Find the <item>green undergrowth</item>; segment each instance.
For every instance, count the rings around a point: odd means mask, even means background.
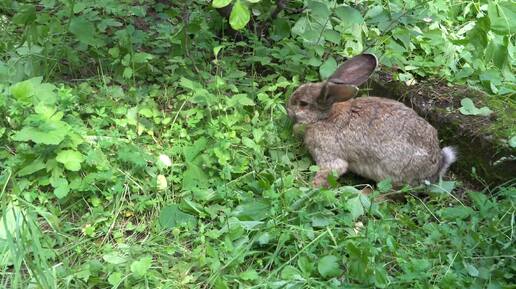
[[[355,0],[339,4],[329,1],[294,1],[269,25],[269,34],[258,38],[253,28],[230,34],[225,20],[209,5],[199,1],[45,1],[5,1],[0,4],[0,53],[0,256],[0,288],[452,288],[513,288],[516,271],[514,236],[516,186],[513,181],[492,189],[470,190],[457,181],[447,181],[426,190],[407,188],[395,192],[387,181],[380,182],[369,197],[359,194],[365,186],[345,178],[340,185],[328,190],[313,190],[310,183],[317,168],[294,133],[285,111],[286,98],[302,83],[330,75],[342,59],[370,47],[384,65],[401,68],[394,76],[402,82],[429,76],[482,87],[503,102],[514,88],[507,70],[511,68],[512,30],[492,9],[511,12],[506,2],[472,3],[463,0],[448,8],[447,2],[373,1],[355,7]],[[244,14],[252,10],[257,22],[267,20],[272,1],[233,1]],[[405,196],[404,202],[372,200],[380,194]],[[485,56],[488,47],[497,48]]]

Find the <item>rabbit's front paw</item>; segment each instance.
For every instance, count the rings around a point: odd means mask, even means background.
[[[324,187],[322,188],[326,188],[329,186],[326,174],[321,174],[317,173],[312,183],[314,187],[319,188]]]

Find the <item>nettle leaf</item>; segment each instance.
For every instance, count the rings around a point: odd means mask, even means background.
[[[192,227],[196,224],[196,219],[193,215],[185,213],[180,210],[178,205],[172,204],[161,209],[159,217],[159,222],[162,227],[166,229],[170,229],[174,228],[178,226],[182,226],[184,225],[188,227]]]
[[[88,20],[85,16],[78,16],[71,19],[69,27],[69,31],[81,42],[88,45],[94,46],[98,43],[95,39],[95,27],[92,21]]]
[[[337,68],[337,64],[336,60],[332,57],[330,57],[319,67],[319,71],[321,79],[327,79],[334,73]]]
[[[250,13],[249,9],[246,4],[242,3],[242,1],[238,0],[236,0],[235,4],[234,4],[231,12],[229,21],[232,28],[236,30],[240,30],[246,26],[250,19]]]
[[[465,115],[473,115],[488,116],[493,112],[489,108],[485,106],[481,108],[477,108],[474,104],[472,100],[469,98],[465,98],[461,100],[461,105],[462,105],[459,109],[460,112]]]
[[[231,0],[213,0],[212,2],[212,6],[215,8],[221,8],[225,7],[231,3],[233,1]]]
[[[342,271],[339,266],[338,262],[338,258],[335,256],[329,255],[320,259],[318,263],[318,271],[322,277],[326,278],[330,278],[339,276],[342,272]]]
[[[65,168],[71,171],[79,171],[81,168],[81,164],[84,160],[84,159],[83,155],[79,152],[74,150],[64,150],[60,152],[57,155],[55,160],[63,164],[64,164]]]

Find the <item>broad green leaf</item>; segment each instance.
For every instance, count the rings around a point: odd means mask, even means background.
[[[302,280],[303,278],[301,275],[300,271],[295,267],[290,265],[287,265],[282,271],[280,275],[283,280]]]
[[[116,265],[119,265],[127,262],[128,260],[127,256],[121,254],[116,252],[109,252],[111,253],[104,254],[102,257],[105,262]]]
[[[470,98],[465,98],[461,100],[461,105],[462,105],[459,109],[460,112],[465,115],[475,115],[488,116],[493,112],[489,108],[484,106],[485,107],[480,108],[480,109],[475,106],[473,102]]]
[[[132,68],[128,67],[125,67],[123,73],[123,77],[127,79],[129,79],[133,76],[133,72]]]
[[[334,73],[337,68],[337,64],[336,60],[332,57],[330,57],[319,67],[319,71],[321,79],[327,79]]]
[[[250,19],[250,13],[249,9],[246,4],[245,4],[240,0],[236,0],[232,8],[229,21],[232,28],[236,30],[240,30],[246,26]]]
[[[5,208],[0,215],[0,241],[5,240],[10,237],[11,238],[23,231],[23,228],[25,224],[25,213],[23,209],[11,203],[9,203]]]
[[[198,165],[192,163],[187,165],[187,169],[183,173],[182,189],[187,190],[191,190],[197,188],[206,188],[209,184],[209,180],[208,176],[204,170]]]
[[[432,184],[431,189],[430,187],[430,192],[440,194],[448,194],[452,192],[454,190],[455,186],[455,181],[442,181],[436,184]]]
[[[183,154],[185,158],[186,163],[189,163],[193,161],[202,151],[206,149],[208,142],[207,138],[203,137],[202,137],[198,139],[190,146],[183,148]]]
[[[473,277],[477,277],[479,276],[479,272],[477,268],[471,264],[469,263],[465,263],[465,267],[468,272],[469,275]]]
[[[258,273],[254,270],[251,269],[244,272],[240,273],[240,279],[247,281],[253,280],[257,280],[259,277]]]
[[[36,127],[27,126],[13,136],[12,139],[16,141],[32,141],[39,144],[56,145],[62,142],[65,138],[69,131],[69,128],[67,124],[61,121],[48,120]]]
[[[323,35],[325,39],[335,44],[340,44],[341,38],[341,34],[333,30],[327,30],[325,31],[324,31]]]
[[[37,92],[38,92],[41,87],[42,77],[35,77],[30,79],[17,83],[10,87],[10,91],[12,95],[16,98],[16,100],[26,104],[30,103],[32,100],[32,96]]]
[[[231,3],[233,1],[231,0],[213,0],[212,2],[212,6],[215,8],[221,8],[225,7]]]
[[[353,24],[362,24],[364,21],[363,17],[357,9],[347,6],[340,6],[335,9],[335,13],[344,23],[348,25]]]
[[[308,21],[306,17],[302,17],[297,20],[292,29],[292,33],[295,35],[303,35],[306,30],[308,25]]]
[[[93,22],[89,20],[84,16],[79,16],[77,17],[73,17],[70,22],[69,29],[72,34],[81,42],[92,46],[96,46],[95,35],[95,28]]]
[[[354,220],[361,216],[365,213],[364,208],[359,195],[357,195],[357,196],[347,200],[347,205],[346,205],[350,212],[353,219]]]
[[[70,190],[68,181],[64,178],[58,178],[51,181],[51,184],[54,188],[54,194],[57,198],[61,199],[67,196]]]
[[[172,204],[161,209],[159,217],[159,222],[162,227],[166,229],[170,229],[174,228],[178,226],[187,225],[185,226],[192,227],[196,222],[196,218],[192,215],[182,212],[176,204]]]
[[[318,263],[318,271],[322,277],[326,278],[330,278],[339,276],[342,272],[342,271],[339,266],[337,257],[332,255],[328,255],[321,258]]]
[[[23,3],[22,1],[19,5],[18,3],[16,9],[12,12],[17,12],[12,18],[13,23],[20,25],[25,25],[29,23],[34,22],[36,18],[36,5],[32,4],[21,4]],[[7,8],[7,4],[3,4],[6,5]]]
[[[488,15],[490,22],[490,27],[492,31],[498,34],[503,35],[507,35],[511,34],[516,33],[516,6],[513,1],[501,2],[489,1],[488,6]]]
[[[74,150],[63,150],[58,153],[55,160],[63,164],[64,164],[65,168],[71,171],[79,171],[81,168],[81,164],[84,160],[84,159],[83,155],[79,152]]]
[[[380,266],[377,266],[375,270],[374,278],[375,286],[379,288],[388,288],[389,283],[390,283],[388,274],[387,273],[384,267]]]
[[[390,191],[392,188],[392,180],[389,178],[387,178],[377,183],[377,188],[381,193],[385,193]]]
[[[450,220],[459,219],[464,219],[468,217],[474,212],[472,208],[465,206],[461,206],[457,207],[445,208],[438,211],[438,212],[442,218]]]
[[[269,214],[270,209],[270,205],[268,202],[261,200],[250,200],[236,207],[231,214],[241,220],[250,220],[257,221],[265,219]]]
[[[135,274],[136,276],[141,277],[145,276],[150,268],[152,264],[152,257],[150,256],[145,256],[136,261],[133,261],[130,267],[131,272]]]
[[[46,168],[45,163],[42,159],[38,158],[37,158],[29,164],[24,167],[20,170],[18,171],[17,175],[21,177],[24,176],[32,174],[40,170]]]
[[[108,283],[114,287],[115,288],[121,283],[122,279],[122,273],[120,272],[114,272],[110,274],[108,278]]]
[[[254,106],[255,104],[255,102],[245,94],[236,94],[229,98],[227,102],[230,107],[233,107],[238,105],[243,106]]]

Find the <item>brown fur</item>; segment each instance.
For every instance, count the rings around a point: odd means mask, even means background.
[[[399,102],[393,100],[376,97],[367,97],[353,98],[349,95],[328,97],[324,95],[326,82],[301,85],[291,96],[287,108],[289,115],[298,123],[307,124],[304,140],[307,147],[320,169],[314,180],[314,186],[327,186],[327,176],[333,171],[340,175],[350,171],[376,181],[391,178],[394,186],[400,186],[404,184],[416,185],[421,183],[425,180],[435,181],[443,166],[444,157],[440,148],[436,129],[410,108]],[[334,101],[326,108],[320,105],[321,97]]]

